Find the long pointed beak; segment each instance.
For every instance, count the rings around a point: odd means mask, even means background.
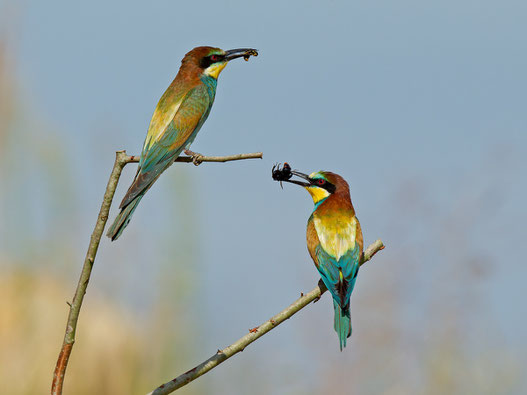
[[[307,174],[305,174],[294,170],[290,172],[292,173],[291,174],[300,178],[307,180],[309,182],[304,182],[296,180],[288,179],[290,180],[284,180],[284,181],[296,184],[301,186],[306,187],[311,185],[310,180]]]
[[[248,48],[240,48],[238,49],[234,49],[226,51],[225,52],[225,60],[228,61],[238,58],[242,57],[246,60],[248,60],[250,56],[258,56],[258,52],[256,49]]]
[[[293,170],[291,170],[290,166],[285,162],[284,165],[281,169],[279,164],[273,166],[272,171],[272,178],[276,181],[283,182],[283,181],[296,184],[305,187],[310,186],[311,184],[309,176],[303,173]],[[294,176],[304,179],[309,182],[304,182],[297,180],[290,179]]]

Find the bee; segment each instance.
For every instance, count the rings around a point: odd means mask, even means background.
[[[272,171],[272,176],[273,180],[281,182],[280,183],[280,185],[283,189],[282,181],[286,181],[288,180],[293,176],[290,165],[286,162],[284,162],[283,166],[280,170],[280,165],[279,163],[273,166]]]
[[[255,50],[248,50],[250,51],[246,51],[246,52],[243,56],[244,60],[247,61],[249,60],[250,56],[258,56],[258,52]]]

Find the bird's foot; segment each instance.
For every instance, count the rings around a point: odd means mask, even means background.
[[[184,153],[192,158],[192,163],[196,166],[200,165],[203,161],[203,155],[199,153],[197,153],[187,149],[186,150],[185,148]]]

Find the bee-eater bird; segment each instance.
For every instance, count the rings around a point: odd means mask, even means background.
[[[193,49],[185,55],[178,73],[159,101],[152,117],[140,157],[138,168],[133,182],[129,188],[120,205],[120,212],[107,232],[107,236],[115,240],[120,236],[128,224],[133,213],[144,195],[162,173],[173,163],[183,150],[189,148],[201,127],[208,117],[214,101],[218,77],[229,61],[242,57],[248,60],[250,56],[257,56],[258,52],[254,49],[246,48],[225,51],[219,48],[204,46]]]
[[[307,175],[293,170],[285,163],[283,169],[273,170],[273,178],[278,181],[285,181],[302,186],[309,192],[313,200],[315,207],[307,223],[307,247],[324,284],[333,297],[334,311],[334,328],[338,335],[341,351],[346,345],[346,339],[351,336],[350,299],[356,280],[360,264],[360,260],[363,250],[363,238],[360,224],[351,201],[349,185],[340,175],[331,172],[321,171]],[[293,175],[301,178],[306,181],[301,181],[290,179]]]

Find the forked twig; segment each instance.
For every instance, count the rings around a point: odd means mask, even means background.
[[[99,214],[90,241],[88,249],[77,287],[72,301],[70,307],[65,334],[62,347],[58,358],[54,372],[51,390],[51,394],[56,395],[62,394],[64,378],[68,362],[75,339],[76,329],[80,311],[89,281],[98,248],[108,217],[110,208],[121,173],[125,165],[139,160],[139,156],[128,156],[125,151],[118,151],[116,154],[116,159],[108,182]],[[220,157],[222,156],[215,156],[209,157],[200,155],[199,162],[223,162],[256,158],[262,158],[263,153],[242,154]],[[177,158],[175,162],[194,162],[192,157],[182,156]]]

